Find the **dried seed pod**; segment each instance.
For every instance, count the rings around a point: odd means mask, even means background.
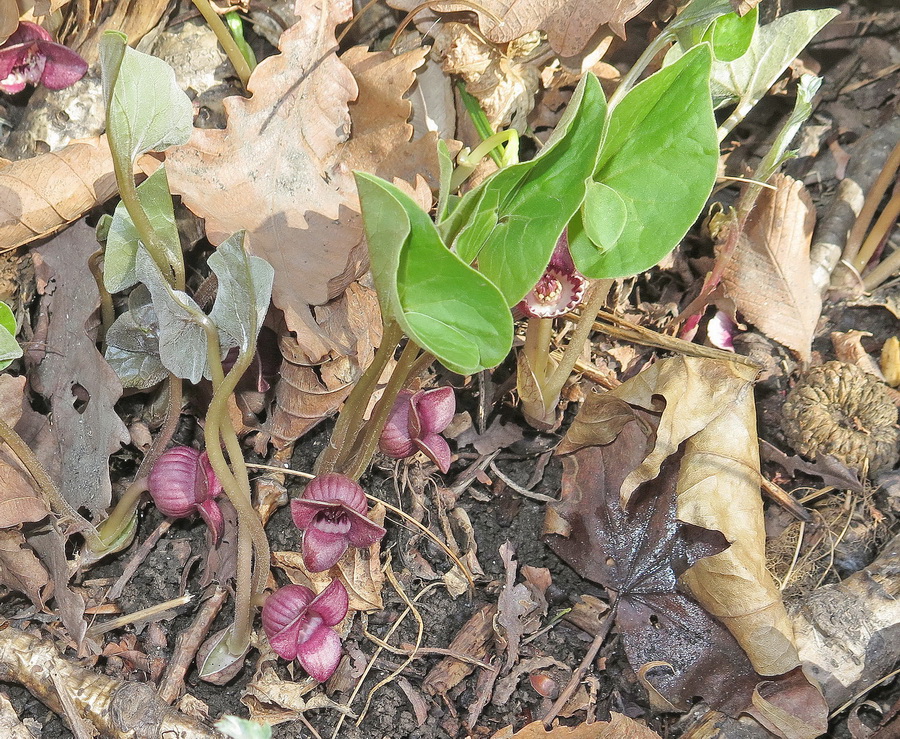
[[[832,361],[808,371],[787,397],[783,413],[783,429],[791,445],[801,454],[813,459],[822,454],[832,455],[852,468],[864,470],[867,459],[869,473],[894,466],[900,456],[900,431],[897,427],[898,412],[883,384],[854,365]]]

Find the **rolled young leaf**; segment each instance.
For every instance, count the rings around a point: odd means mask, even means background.
[[[492,281],[504,295],[509,306],[515,305],[532,289],[546,267],[558,239],[584,199],[586,184],[594,170],[606,115],[606,102],[597,78],[589,72],[582,79],[555,131],[537,157],[532,160],[501,169],[463,197],[451,215],[439,228],[445,240],[467,265],[477,260],[478,270]]]

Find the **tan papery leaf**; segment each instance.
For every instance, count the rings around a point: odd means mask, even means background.
[[[15,162],[7,162],[0,170],[0,249],[10,249],[52,234],[79,218],[86,212],[105,201],[117,192],[112,159],[104,136],[71,144],[58,151]]]
[[[622,714],[611,712],[609,722],[604,721],[580,724],[575,726],[558,726],[546,730],[542,721],[534,721],[513,734],[512,727],[499,730],[490,739],[659,739],[659,735],[647,727]]]
[[[822,306],[820,294],[813,283],[809,252],[815,220],[815,210],[810,197],[802,183],[777,173],[770,181],[778,190],[764,190],[750,216],[731,258],[726,266],[723,279],[726,290],[743,316],[765,334],[795,351],[804,362],[810,359],[811,345]]]
[[[765,566],[765,536],[760,486],[758,442],[752,384],[756,371],[746,365],[696,357],[676,357],[659,362],[606,395],[638,407],[662,412],[655,444],[643,463],[624,481],[621,492],[626,500],[638,485],[657,476],[662,462],[684,444],[685,452],[679,472],[677,490],[678,519],[708,529],[721,531],[732,545],[719,554],[701,559],[682,576],[682,580],[702,606],[725,624],[747,654],[758,674],[777,675],[787,672],[798,664],[793,632],[779,590]],[[572,429],[586,438],[588,429],[576,419]],[[665,409],[660,409],[659,397],[665,398]]]
[[[36,494],[32,479],[10,449],[4,445],[0,449],[0,528],[16,526],[26,522],[38,522],[50,512],[42,499]],[[25,392],[25,376],[15,377],[3,373],[0,377],[0,411],[2,417],[9,426],[14,427],[22,416],[23,404],[28,402]]]
[[[535,30],[546,30],[551,47],[562,56],[573,56],[580,53],[603,25],[608,25],[615,33],[624,38],[624,24],[649,4],[650,0],[479,0],[475,3],[463,5],[451,2],[434,3],[430,7],[431,11],[443,13],[476,11],[481,32],[494,43],[507,43]],[[417,0],[389,0],[389,5],[409,12],[420,4]]]
[[[425,150],[433,149],[433,135],[411,144],[410,103],[401,99],[415,80],[414,69],[423,62],[421,50],[397,57],[351,49],[348,57],[361,74],[359,87],[347,65],[336,56],[335,25],[351,19],[351,0],[337,0],[319,5],[310,3],[299,5],[300,20],[280,37],[281,53],[261,61],[249,81],[250,98],[230,97],[224,101],[228,122],[225,130],[195,130],[190,143],[171,149],[166,158],[170,186],[194,212],[205,219],[208,237],[216,244],[241,228],[247,230],[249,250],[275,266],[273,301],[284,313],[289,331],[301,331],[308,320],[308,305],[323,305],[337,296],[364,270],[367,260],[352,169],[366,169],[389,179],[429,169],[421,165]]]
[[[37,608],[44,608],[44,602],[50,591],[44,592],[50,583],[49,575],[31,548],[27,545],[21,532],[16,530],[0,530],[0,585],[27,594]]]

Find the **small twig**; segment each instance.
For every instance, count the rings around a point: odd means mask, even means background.
[[[870,684],[860,691],[839,707],[829,714],[829,720],[833,719],[874,688],[884,683],[888,680],[900,674],[900,668],[889,673],[875,682]]]
[[[200,647],[227,598],[227,590],[217,586],[211,596],[201,603],[190,626],[186,629],[179,632],[171,659],[161,681],[158,693],[159,698],[167,704],[172,704],[180,695],[184,686],[184,678]]]
[[[86,635],[90,637],[96,637],[115,629],[141,621],[156,620],[163,617],[170,611],[189,603],[193,598],[193,594],[187,594],[177,598],[154,605],[110,620],[101,624],[97,624],[87,629]]]
[[[580,665],[572,675],[569,681],[549,710],[542,719],[544,726],[549,729],[553,721],[564,707],[577,688],[584,676],[589,670],[613,623],[617,611],[618,599],[616,599],[612,605]]]
[[[348,713],[365,680],[369,673],[375,666],[378,657],[382,650],[379,646],[372,656],[345,704]],[[411,610],[409,605],[400,615],[392,625],[385,637],[387,640],[398,629]],[[444,584],[440,581],[435,581],[425,586],[412,599],[413,603],[417,602],[428,592],[438,586]],[[341,713],[337,723],[332,733],[331,739],[336,739],[347,713]]]
[[[784,591],[790,581],[799,558],[800,552],[804,538],[806,523],[805,521],[801,521],[799,525],[799,530],[797,542],[789,568],[779,586],[779,590]]]
[[[848,494],[849,503],[849,511],[845,525],[838,537],[832,544],[830,548],[828,565],[825,567],[822,575],[816,583],[815,588],[820,587],[830,572],[834,563],[836,548],[843,539],[846,534],[853,519],[855,504],[852,494]]]
[[[124,568],[122,573],[110,589],[106,596],[107,600],[114,601],[119,598],[128,582],[155,546],[161,537],[167,533],[172,524],[172,519],[165,519],[147,538],[131,558]]]
[[[809,511],[789,494],[779,486],[764,477],[761,477],[761,485],[763,493],[770,499],[782,507],[799,520],[805,522],[810,522],[812,517]]]
[[[533,492],[519,485],[499,470],[493,460],[488,467],[510,488],[521,495],[530,499],[546,503],[557,503],[558,499],[542,494]]]

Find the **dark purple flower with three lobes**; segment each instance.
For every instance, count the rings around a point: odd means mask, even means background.
[[[401,390],[397,397],[379,441],[379,449],[388,456],[397,459],[409,457],[417,451],[425,453],[444,473],[448,472],[452,456],[448,443],[440,434],[448,426],[456,411],[454,391],[448,386],[425,391]]]
[[[291,506],[293,521],[298,528],[304,531],[302,551],[305,566],[311,572],[323,572],[336,564],[350,545],[359,548],[369,547],[382,538],[386,532],[384,528],[371,521],[367,516],[368,505],[364,490],[355,482],[342,474],[330,473],[315,478],[308,484],[300,498],[292,501]]]
[[[180,518],[199,513],[212,531],[214,542],[218,542],[224,530],[224,517],[215,499],[222,491],[222,486],[211,466],[207,454],[186,446],[176,446],[163,453],[155,463],[148,478],[148,490],[161,513],[172,518]]]
[[[563,315],[574,308],[583,300],[587,284],[586,278],[576,269],[569,250],[567,234],[565,231],[559,239],[544,274],[534,287],[516,307],[527,316],[541,318],[553,318]]]
[[[319,682],[324,682],[333,674],[339,663],[341,655],[341,644],[339,635],[331,628],[341,622],[348,612],[348,594],[341,581],[335,580],[318,596],[307,587],[296,585],[286,585],[268,597],[263,607],[261,616],[263,627],[272,648],[279,656],[289,661],[297,659],[309,675]]]
[[[0,91],[11,94],[20,92],[29,84],[33,85],[42,84],[49,89],[56,90],[66,88],[81,79],[87,71],[88,65],[77,53],[54,41],[51,35],[39,25],[22,20],[16,30],[0,48]]]

